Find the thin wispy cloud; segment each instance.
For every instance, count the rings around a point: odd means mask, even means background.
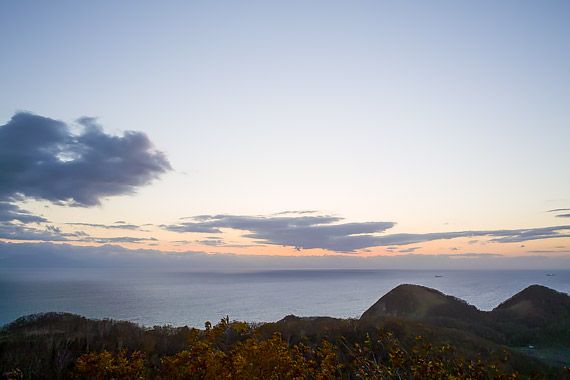
[[[557,213],[561,212],[570,211],[570,208],[559,208],[557,209],[552,209],[547,211],[547,212],[552,213]],[[570,218],[570,213],[563,213],[565,214],[561,214],[555,215],[555,217],[564,218]]]
[[[222,240],[196,240],[195,243],[203,245],[212,246],[220,246],[224,245],[224,241]]]
[[[501,254],[491,253],[464,253],[462,254],[441,254],[441,256],[443,256],[451,258],[488,258],[499,257],[503,257],[505,256]]]
[[[413,247],[409,248],[397,251],[400,253],[412,253],[416,250],[422,248],[420,247]]]
[[[64,234],[58,229],[51,226],[47,226],[43,229],[16,223],[0,223],[0,239],[27,241],[67,241],[73,238],[81,237],[79,234]]]
[[[7,202],[0,202],[0,222],[4,222],[17,221],[24,223],[36,223],[47,222],[47,219],[40,216],[34,215],[28,211],[21,208],[15,204]]]
[[[555,226],[557,227],[536,228],[532,229],[518,230],[505,231],[504,236],[499,238],[493,239],[490,241],[494,242],[507,243],[531,241],[532,240],[539,240],[553,238],[563,238],[570,237],[570,234],[564,234],[560,232],[562,232],[570,230],[570,226]],[[497,234],[492,236],[499,236],[500,230]]]
[[[129,243],[134,243],[151,242],[155,242],[158,240],[155,238],[144,238],[130,237],[125,236],[121,237],[113,237],[109,238],[93,237],[87,238],[82,241],[92,242],[100,244],[106,244]]]
[[[530,250],[526,252],[537,254],[542,254],[559,253],[570,253],[570,251],[566,250]]]
[[[378,246],[416,244],[430,241],[441,240],[446,240],[458,238],[489,237],[494,237],[490,242],[510,243],[552,238],[559,238],[568,237],[568,235],[559,232],[570,230],[570,226],[556,226],[555,227],[528,229],[506,230],[494,230],[446,232],[440,233],[410,234],[402,233],[376,237],[375,241]]]
[[[140,230],[141,227],[137,225],[129,224],[125,224],[125,222],[120,223],[116,221],[117,224],[106,225],[106,224],[83,223],[78,222],[74,222],[70,223],[66,223],[66,225],[89,227],[108,229],[134,230]]]

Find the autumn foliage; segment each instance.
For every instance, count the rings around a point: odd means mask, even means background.
[[[134,352],[129,356],[123,351],[114,356],[105,351],[86,354],[77,359],[71,375],[75,379],[143,379],[156,378],[160,380],[211,379],[263,380],[268,379],[312,379],[316,380],[349,379],[427,379],[457,380],[478,379],[515,380],[518,375],[503,372],[499,365],[464,359],[456,354],[455,349],[450,346],[437,347],[423,341],[421,337],[416,337],[416,345],[410,350],[406,350],[392,334],[381,329],[373,339],[368,334],[362,342],[349,342],[342,337],[334,344],[325,339],[316,345],[300,343],[289,345],[277,331],[271,337],[263,339],[257,331],[242,323],[232,323],[226,318],[214,327],[207,322],[205,330],[191,329],[187,349],[171,356],[163,357],[160,367],[152,377],[141,352]]]
[[[137,351],[127,356],[125,349],[115,356],[111,355],[107,350],[100,353],[92,352],[93,353],[83,355],[75,361],[75,368],[71,378],[80,379],[100,380],[113,379],[119,379],[130,380],[147,379],[146,375],[147,371],[144,365],[143,354]]]

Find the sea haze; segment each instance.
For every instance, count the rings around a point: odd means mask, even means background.
[[[215,322],[228,315],[230,319],[258,322],[276,321],[289,314],[301,316],[326,316],[346,318],[357,318],[379,298],[399,284],[406,283],[428,286],[462,299],[482,310],[489,310],[531,284],[540,284],[565,293],[570,293],[570,271],[558,271],[549,276],[543,271],[494,271],[344,270],[288,270],[203,272],[167,269],[73,269],[4,269],[0,268],[0,326],[24,315],[49,311],[70,312],[93,318],[108,318],[131,321],[147,326],[163,325],[203,327],[205,321]]]

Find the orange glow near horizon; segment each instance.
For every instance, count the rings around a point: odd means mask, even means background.
[[[138,243],[122,242],[116,242],[99,243],[84,241],[54,241],[53,244],[68,244],[80,247],[94,246],[115,245],[131,250],[153,250],[165,252],[184,252],[193,251],[214,254],[260,255],[267,256],[318,256],[333,255],[366,257],[383,256],[396,256],[413,254],[426,255],[447,255],[460,257],[465,254],[496,254],[508,257],[519,256],[534,256],[543,254],[556,255],[562,255],[570,253],[567,248],[570,244],[570,238],[562,237],[558,238],[545,239],[520,243],[503,243],[489,242],[490,239],[474,241],[468,238],[458,238],[446,240],[439,240],[407,245],[388,247],[374,247],[353,252],[338,252],[321,249],[304,249],[298,250],[293,247],[269,244],[263,245],[256,245],[249,240],[242,238],[241,243],[233,238],[231,244],[223,244],[216,246],[200,244],[198,239],[185,241],[162,240],[150,241],[143,241]],[[24,241],[18,240],[0,239],[1,241],[15,243],[32,243],[37,242],[30,240]]]

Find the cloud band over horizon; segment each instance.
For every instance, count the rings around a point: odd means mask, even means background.
[[[504,243],[516,243],[534,240],[570,237],[562,232],[570,230],[570,226],[559,226],[540,228],[505,230],[480,230],[449,232],[415,234],[403,233],[378,236],[393,227],[397,224],[392,222],[339,223],[344,219],[339,217],[314,215],[284,216],[277,215],[261,216],[215,215],[201,215],[183,219],[192,221],[184,221],[177,224],[161,226],[166,230],[182,233],[222,233],[222,229],[231,229],[243,232],[242,237],[253,239],[261,244],[279,245],[293,247],[297,249],[322,249],[335,252],[354,253],[366,248],[398,246],[458,238],[491,237],[491,242]]]

